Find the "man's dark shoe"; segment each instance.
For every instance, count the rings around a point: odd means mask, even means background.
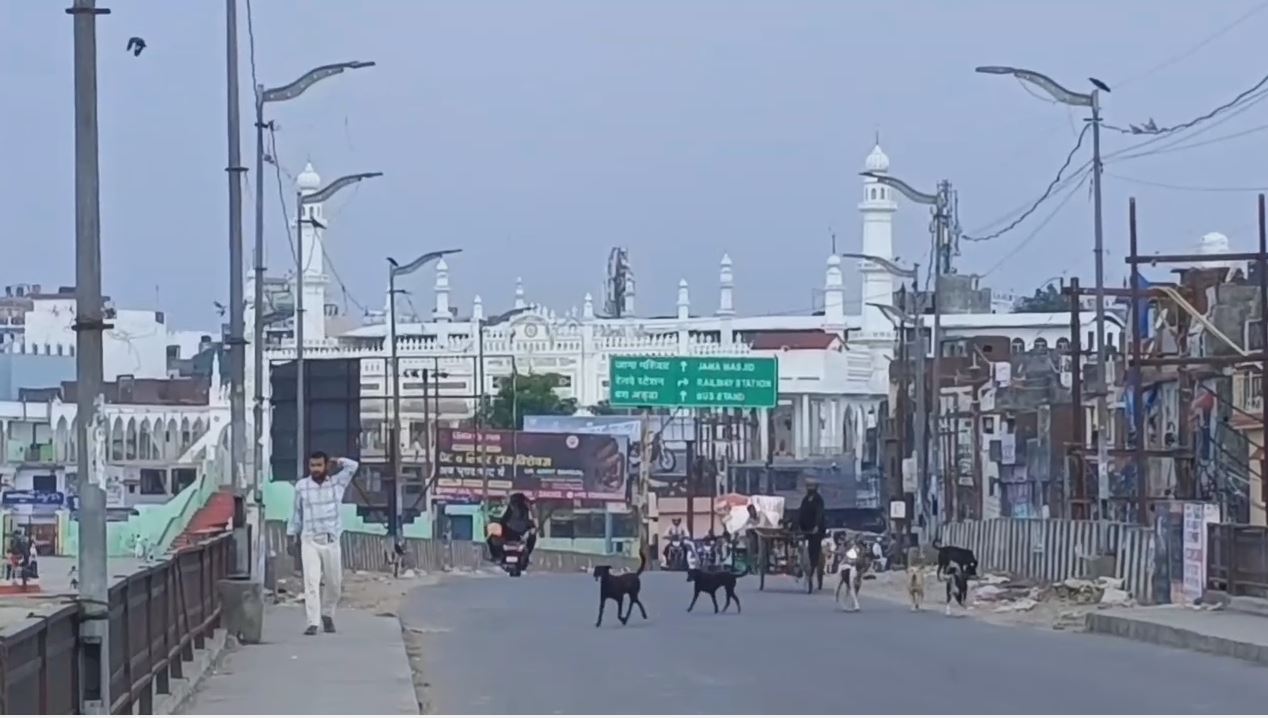
[[[310,625],[304,630],[304,635],[309,636],[316,635],[318,631],[318,627],[314,625]]]
[[[335,626],[332,618],[323,616],[322,619],[322,625],[324,632],[329,633],[335,633]]]

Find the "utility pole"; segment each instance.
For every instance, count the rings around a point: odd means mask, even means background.
[[[244,271],[242,201],[242,175],[246,170],[241,161],[240,131],[239,82],[236,0],[225,0],[226,16],[226,58],[228,150],[229,246],[230,281],[229,286],[229,327],[225,342],[228,348],[230,371],[230,478],[234,493],[235,573],[250,574],[249,532],[246,526],[243,496],[246,447],[245,372],[245,304],[243,282]]]
[[[1093,145],[1094,239],[1095,269],[1095,303],[1096,345],[1098,369],[1097,398],[1097,462],[1099,495],[1105,496],[1109,494],[1109,462],[1107,440],[1110,417],[1107,402],[1109,388],[1108,361],[1105,326],[1105,303],[1102,201],[1102,162],[1100,148],[1100,129],[1101,123],[1098,91],[1090,92],[1091,126]]]
[[[1089,108],[1093,148],[1094,238],[1095,275],[1097,382],[1091,389],[1096,392],[1097,406],[1096,426],[1097,436],[1098,488],[1100,497],[1109,496],[1109,465],[1107,437],[1110,420],[1107,404],[1107,395],[1109,389],[1105,326],[1105,291],[1103,273],[1102,168],[1100,148],[1100,92],[1110,92],[1106,84],[1094,78],[1088,78],[1094,88],[1090,93],[1083,93],[1070,90],[1046,75],[1035,71],[1007,66],[984,66],[976,68],[977,73],[1011,76],[1044,92],[1057,102],[1070,106]]]
[[[942,433],[941,414],[941,372],[940,361],[942,341],[941,323],[942,307],[942,276],[950,271],[949,211],[951,194],[951,187],[949,181],[944,180],[939,183],[934,206],[933,247],[936,264],[934,274],[933,301],[932,362],[932,418],[935,434],[933,445],[932,464],[936,473],[932,476],[932,490],[936,496],[939,487],[945,484],[943,505],[933,517],[930,536],[937,536],[943,517],[948,515],[950,501],[946,500],[955,492],[953,482],[949,482],[944,474],[941,456]]]
[[[385,387],[391,386],[392,396],[392,410],[391,427],[389,433],[389,445],[390,475],[384,483],[387,505],[387,532],[395,548],[399,543],[399,486],[401,471],[400,428],[400,377],[397,342],[396,287],[396,263],[389,258],[389,326],[387,335],[390,346],[390,356],[385,368],[391,372],[391,382],[385,382]]]
[[[104,461],[105,444],[103,418],[98,413],[104,403],[102,333],[105,327],[101,286],[101,268],[98,145],[96,16],[110,11],[96,6],[95,0],[76,0],[68,11],[73,20],[75,145],[76,331],[77,468],[79,501],[79,541],[78,552],[80,621],[79,640],[80,713],[88,714],[109,714],[111,710],[109,656],[109,605],[106,542],[106,507]]]
[[[942,275],[950,271],[952,218],[951,213],[953,193],[950,182],[945,180],[939,182],[936,194],[921,192],[899,179],[880,172],[865,171],[861,174],[899,192],[912,201],[932,207],[931,246],[933,262],[933,304],[934,319],[931,341],[933,353],[932,377],[929,388],[932,397],[924,397],[923,362],[925,356],[922,329],[923,306],[919,307],[915,322],[919,339],[917,346],[921,379],[917,386],[918,392],[917,403],[922,419],[916,424],[921,433],[917,438],[917,455],[920,462],[918,491],[921,514],[925,519],[926,538],[937,537],[938,515],[930,511],[932,502],[938,496],[939,478],[943,472],[940,463],[940,408],[941,284]],[[928,442],[924,423],[931,413],[935,440]],[[885,265],[894,266],[889,260],[863,255],[855,255]]]
[[[296,459],[297,463],[296,476],[297,480],[307,474],[307,456],[305,444],[306,431],[305,424],[306,405],[305,398],[304,333],[304,274],[305,268],[303,235],[302,231],[304,218],[304,194],[300,189],[296,194],[296,264],[295,293],[294,302],[295,310],[294,335],[296,354]]]
[[[264,229],[264,130],[273,128],[271,123],[264,120],[265,103],[285,101],[297,97],[318,81],[350,69],[357,69],[374,66],[374,62],[356,61],[322,66],[315,68],[288,85],[267,89],[259,83],[254,88],[254,102],[256,134],[254,232],[254,278],[253,341],[254,376],[252,500],[255,515],[252,521],[255,531],[256,556],[253,565],[262,579],[264,571],[264,556],[268,554],[263,527],[264,504],[261,484],[266,476],[264,462],[264,386],[266,379],[264,357],[264,294],[265,274]],[[297,479],[307,471],[301,456]]]

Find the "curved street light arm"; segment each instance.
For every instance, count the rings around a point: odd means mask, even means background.
[[[376,62],[370,61],[354,61],[324,65],[313,69],[293,82],[280,87],[257,90],[261,103],[278,102],[293,99],[304,93],[312,85],[324,79],[340,74],[346,70],[375,66]]]
[[[1044,91],[1055,100],[1067,105],[1092,107],[1094,100],[1093,94],[1075,92],[1070,90],[1046,75],[1035,71],[1005,66],[981,66],[976,68],[976,72],[984,74],[1010,75],[1029,83]]]
[[[323,188],[313,193],[302,195],[302,203],[306,205],[324,202],[339,191],[346,187],[360,182],[366,179],[382,176],[383,172],[369,172],[350,175],[338,178]]]
[[[445,256],[458,253],[462,251],[461,249],[449,249],[429,252],[421,255],[406,265],[399,265],[393,258],[389,257],[388,261],[392,265],[391,272],[393,276],[402,276],[410,274],[433,262],[438,260]]]
[[[920,192],[901,180],[891,176],[874,172],[866,171],[859,174],[875,180],[879,183],[890,187],[898,191],[906,197],[914,202],[927,205],[937,205],[938,201],[937,195]]]
[[[898,307],[889,304],[869,302],[867,305],[878,309],[885,315],[890,322],[897,325],[902,324],[915,324],[912,316]]]
[[[497,315],[484,319],[482,323],[483,327],[489,327],[504,323],[517,316],[523,313],[530,311],[531,307],[518,307],[506,311]]]
[[[891,274],[896,276],[913,279],[917,277],[917,270],[904,268],[892,261],[880,256],[861,253],[841,253],[840,256],[846,258],[857,259],[874,263],[880,266],[886,270]]]

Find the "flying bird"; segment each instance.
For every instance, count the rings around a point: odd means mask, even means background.
[[[143,38],[134,36],[129,39],[127,43],[126,50],[130,52],[135,56],[139,56],[146,47],[146,43]]]

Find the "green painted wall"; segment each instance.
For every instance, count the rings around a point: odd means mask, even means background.
[[[202,508],[216,489],[213,483],[204,476],[164,504],[135,506],[137,513],[125,521],[107,523],[107,555],[112,556],[132,556],[139,537],[158,554],[164,553],[173,540],[184,530],[198,509]],[[59,520],[59,544],[62,555],[75,556],[78,551],[79,526],[77,521],[71,521],[67,512]]]

